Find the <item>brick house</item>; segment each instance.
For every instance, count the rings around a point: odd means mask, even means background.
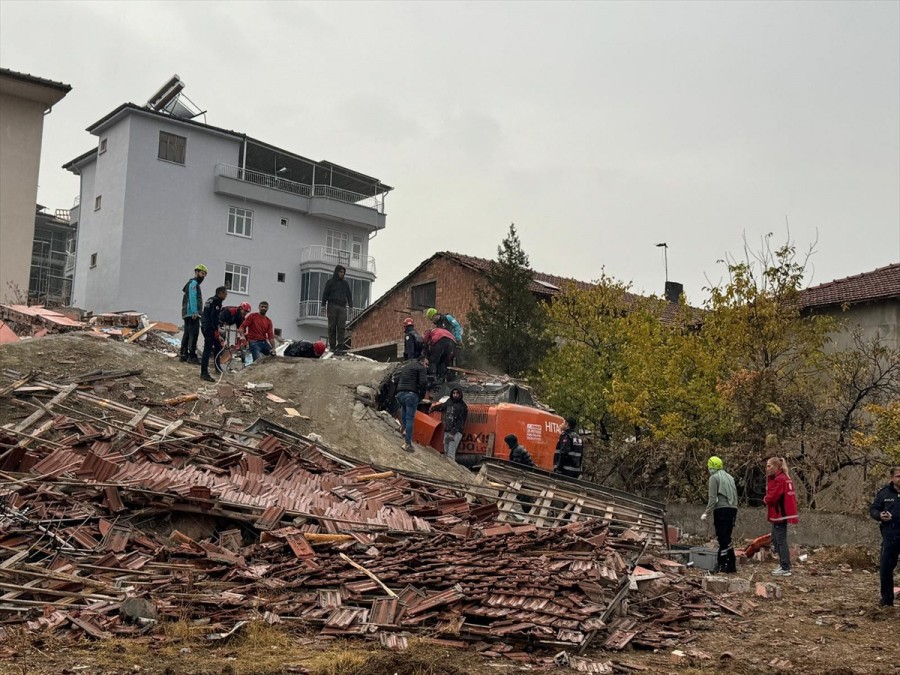
[[[415,321],[417,330],[421,333],[430,326],[423,313],[426,308],[433,307],[444,313],[452,313],[466,328],[469,314],[477,305],[478,289],[487,287],[486,274],[494,263],[490,260],[451,252],[438,252],[425,260],[347,325],[352,334],[353,351],[380,360],[396,360],[402,347],[403,319],[411,316]],[[531,290],[539,299],[548,300],[561,291],[564,285],[573,283],[583,287],[590,287],[589,283],[542,273],[535,271]],[[676,300],[681,290],[680,284],[673,284]]]

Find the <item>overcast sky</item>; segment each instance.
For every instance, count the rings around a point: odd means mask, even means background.
[[[660,241],[669,243],[669,277],[684,283],[690,301],[700,303],[707,280],[723,277],[719,258],[741,251],[744,234],[754,244],[769,231],[784,240],[786,218],[799,248],[818,240],[811,280],[816,284],[900,261],[900,2],[528,2],[312,3],[270,2],[2,2],[0,6],[0,66],[72,84],[73,90],[46,118],[38,201],[51,208],[69,208],[78,190],[78,180],[59,167],[97,144],[85,128],[125,101],[142,104],[175,72],[186,82],[185,93],[208,113],[207,123],[239,131],[309,158],[332,161],[378,178],[396,188],[387,198],[387,227],[371,244],[379,275],[373,299],[438,249],[492,258],[511,221],[515,222],[534,269],[590,281],[605,273],[633,283],[637,291],[662,292],[664,277]]]

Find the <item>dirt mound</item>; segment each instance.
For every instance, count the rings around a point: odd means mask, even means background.
[[[10,383],[13,378],[8,371],[24,373],[34,370],[47,380],[100,370],[107,371],[140,370],[140,398],[131,402],[120,398],[121,380],[101,381],[95,388],[96,394],[138,407],[142,404],[154,406],[169,398],[196,392],[200,399],[185,405],[184,412],[196,415],[203,421],[219,425],[236,416],[248,425],[260,416],[301,434],[317,433],[324,443],[338,453],[362,462],[452,481],[471,482],[474,477],[468,470],[448,460],[431,448],[417,447],[413,454],[401,451],[402,440],[395,423],[357,401],[356,390],[359,384],[377,389],[391,365],[340,359],[323,360],[267,358],[236,374],[227,373],[215,384],[200,381],[198,367],[138,346],[75,333],[22,341],[0,347],[0,386]],[[0,404],[0,425],[21,417],[21,409]],[[274,385],[270,391],[246,390],[245,385],[264,383]],[[285,408],[295,408],[301,416],[287,416]],[[284,399],[284,403],[272,402],[269,393]]]

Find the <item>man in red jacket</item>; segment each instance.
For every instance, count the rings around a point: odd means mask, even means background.
[[[268,355],[274,352],[275,346],[273,322],[266,316],[269,306],[268,302],[264,301],[258,305],[258,313],[251,313],[244,319],[241,325],[241,330],[245,335],[248,341],[253,361],[257,360],[261,354]]]
[[[763,501],[767,505],[768,519],[772,525],[772,541],[780,561],[780,566],[771,573],[777,576],[791,576],[791,565],[787,534],[787,524],[799,524],[796,496],[793,484],[787,472],[786,462],[784,458],[773,457],[768,460],[766,465],[767,481],[767,490]]]

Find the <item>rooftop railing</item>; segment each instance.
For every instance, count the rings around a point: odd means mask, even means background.
[[[376,269],[374,256],[354,256],[351,252],[339,250],[320,245],[303,247],[300,252],[300,263],[315,262],[326,263],[329,267],[341,265],[348,269],[354,269],[376,274]]]
[[[300,301],[299,306],[298,319],[318,318],[327,320],[326,308],[320,301]],[[348,308],[347,321],[351,321],[361,314],[363,310],[362,308]]]

